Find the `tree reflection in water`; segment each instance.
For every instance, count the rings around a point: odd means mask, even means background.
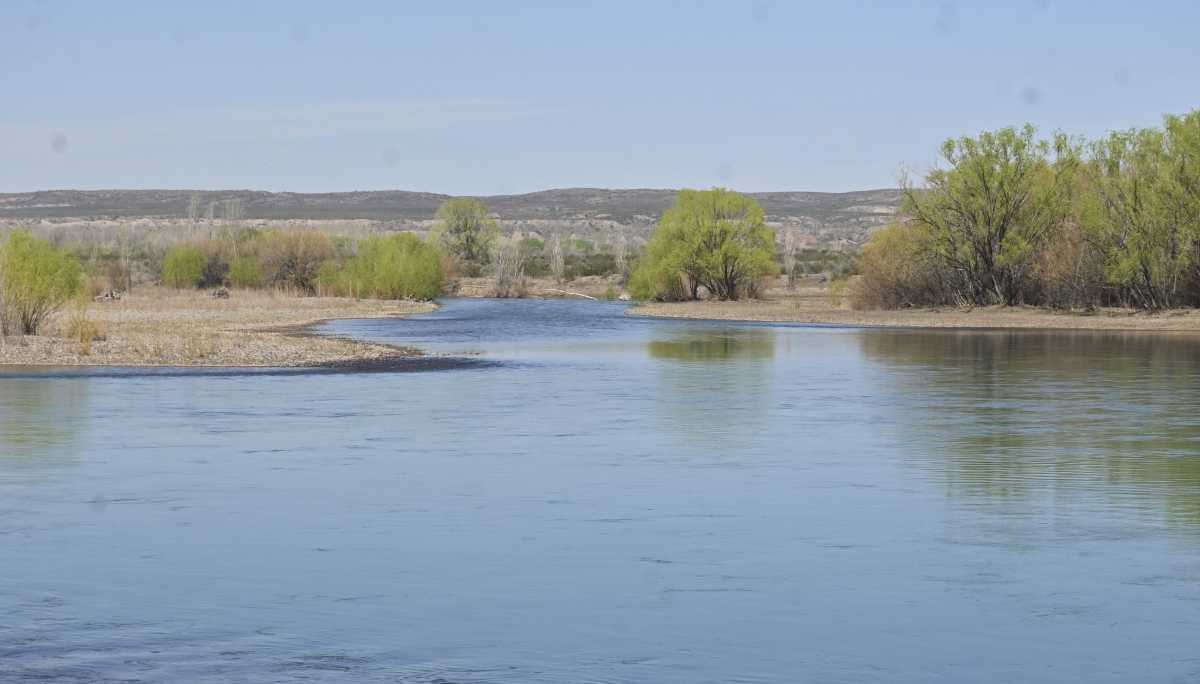
[[[1022,502],[1026,505],[1091,504],[1100,509],[1115,505],[1151,513],[1161,511],[1173,522],[1200,527],[1200,349],[1200,342],[1194,337],[1100,332],[965,332],[869,331],[857,336],[865,357],[888,371],[879,375],[895,395],[892,438],[908,457],[944,481],[950,496]]]
[[[771,363],[776,351],[776,331],[766,328],[690,328],[665,339],[652,339],[647,342],[648,356],[657,361],[656,406],[662,433],[677,435],[686,445],[698,447],[723,462],[746,462],[746,451],[754,446],[754,439],[766,420],[765,407],[772,387],[773,369]]]
[[[10,464],[36,458],[40,461],[72,457],[80,446],[80,440],[87,418],[83,414],[88,402],[88,380],[63,380],[57,381],[0,378],[0,457]]]

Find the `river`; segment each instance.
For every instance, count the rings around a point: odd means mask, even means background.
[[[393,373],[29,370],[0,371],[0,681],[125,682],[329,681],[450,683],[535,682],[1163,682],[1200,680],[1200,345],[1195,338],[1090,332],[913,331],[651,320],[627,317],[621,304],[571,301],[448,300],[440,311],[403,320],[337,321],[323,331],[414,346],[471,363]]]

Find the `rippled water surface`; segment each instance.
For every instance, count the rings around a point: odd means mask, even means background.
[[[56,373],[17,371],[0,374],[0,681],[735,682],[1060,682],[1200,681],[1200,344],[1190,338],[1074,332],[915,332],[637,320],[605,303],[472,300],[405,321],[344,321],[327,329],[477,359],[471,366],[406,373]]]

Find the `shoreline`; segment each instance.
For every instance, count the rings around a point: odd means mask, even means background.
[[[737,302],[708,301],[668,303],[640,303],[629,308],[625,313],[630,316],[671,320],[698,320],[755,323],[773,323],[898,330],[1017,331],[1073,331],[1130,332],[1164,334],[1200,334],[1200,311],[1186,310],[1152,313],[1119,309],[1103,309],[1088,313],[1057,311],[1035,307],[1015,307],[993,306],[967,310],[944,308],[857,311],[801,296]]]
[[[94,376],[106,369],[163,373],[172,369],[234,373],[395,372],[486,365],[483,359],[428,356],[420,349],[316,332],[317,327],[335,320],[398,318],[438,310],[436,303],[291,296],[274,292],[235,291],[229,299],[216,299],[204,292],[144,288],[121,300],[89,305],[87,320],[97,326],[102,335],[88,344],[64,336],[75,314],[68,309],[56,313],[42,335],[0,340],[0,376],[36,376],[50,369],[92,371]],[[985,307],[967,310],[949,308],[859,312],[842,306],[823,287],[768,291],[768,299],[733,302],[709,301],[634,304],[624,311],[630,317],[702,321],[789,324],[891,330],[1024,331],[1084,331],[1200,335],[1200,310],[1181,310],[1153,313],[1108,308],[1091,312],[1064,312],[1032,307]]]
[[[54,315],[40,335],[0,339],[0,374],[18,369],[77,368],[236,370],[272,369],[349,371],[400,370],[416,367],[433,367],[435,359],[414,348],[317,333],[314,328],[332,320],[398,318],[437,310],[434,303],[291,296],[274,292],[234,291],[229,299],[217,299],[201,291],[180,292],[158,288],[142,288],[120,300],[89,305],[87,320],[97,326],[101,336],[88,344],[65,336],[73,315],[69,305]]]

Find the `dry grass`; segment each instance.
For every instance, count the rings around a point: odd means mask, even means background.
[[[538,278],[526,277],[525,282],[525,292],[523,296],[527,298],[546,299],[571,298],[573,293],[585,295],[598,299],[604,298],[610,287],[619,293],[622,289],[619,280],[616,276],[584,276],[559,284],[552,278]],[[494,279],[489,277],[463,277],[456,280],[456,296],[465,297],[492,297],[496,295]]]
[[[1012,307],[994,306],[967,310],[954,308],[853,311],[825,285],[806,284],[793,290],[782,288],[769,289],[764,300],[737,302],[716,301],[642,304],[630,310],[631,315],[672,318],[781,322],[867,326],[931,328],[1068,329],[1192,332],[1200,332],[1200,310],[1179,310],[1154,314],[1122,309],[1101,309],[1090,312],[1064,312],[1034,307]]]
[[[216,299],[203,292],[141,288],[119,301],[93,303],[85,319],[104,335],[81,339],[78,332],[79,313],[68,310],[59,313],[42,336],[9,339],[0,343],[0,364],[19,365],[223,366],[288,367],[352,362],[415,355],[415,351],[336,338],[307,335],[302,332],[305,326],[327,319],[388,317],[433,310],[432,304],[406,302],[366,301],[338,298],[301,297],[269,292],[235,291],[229,299]]]

